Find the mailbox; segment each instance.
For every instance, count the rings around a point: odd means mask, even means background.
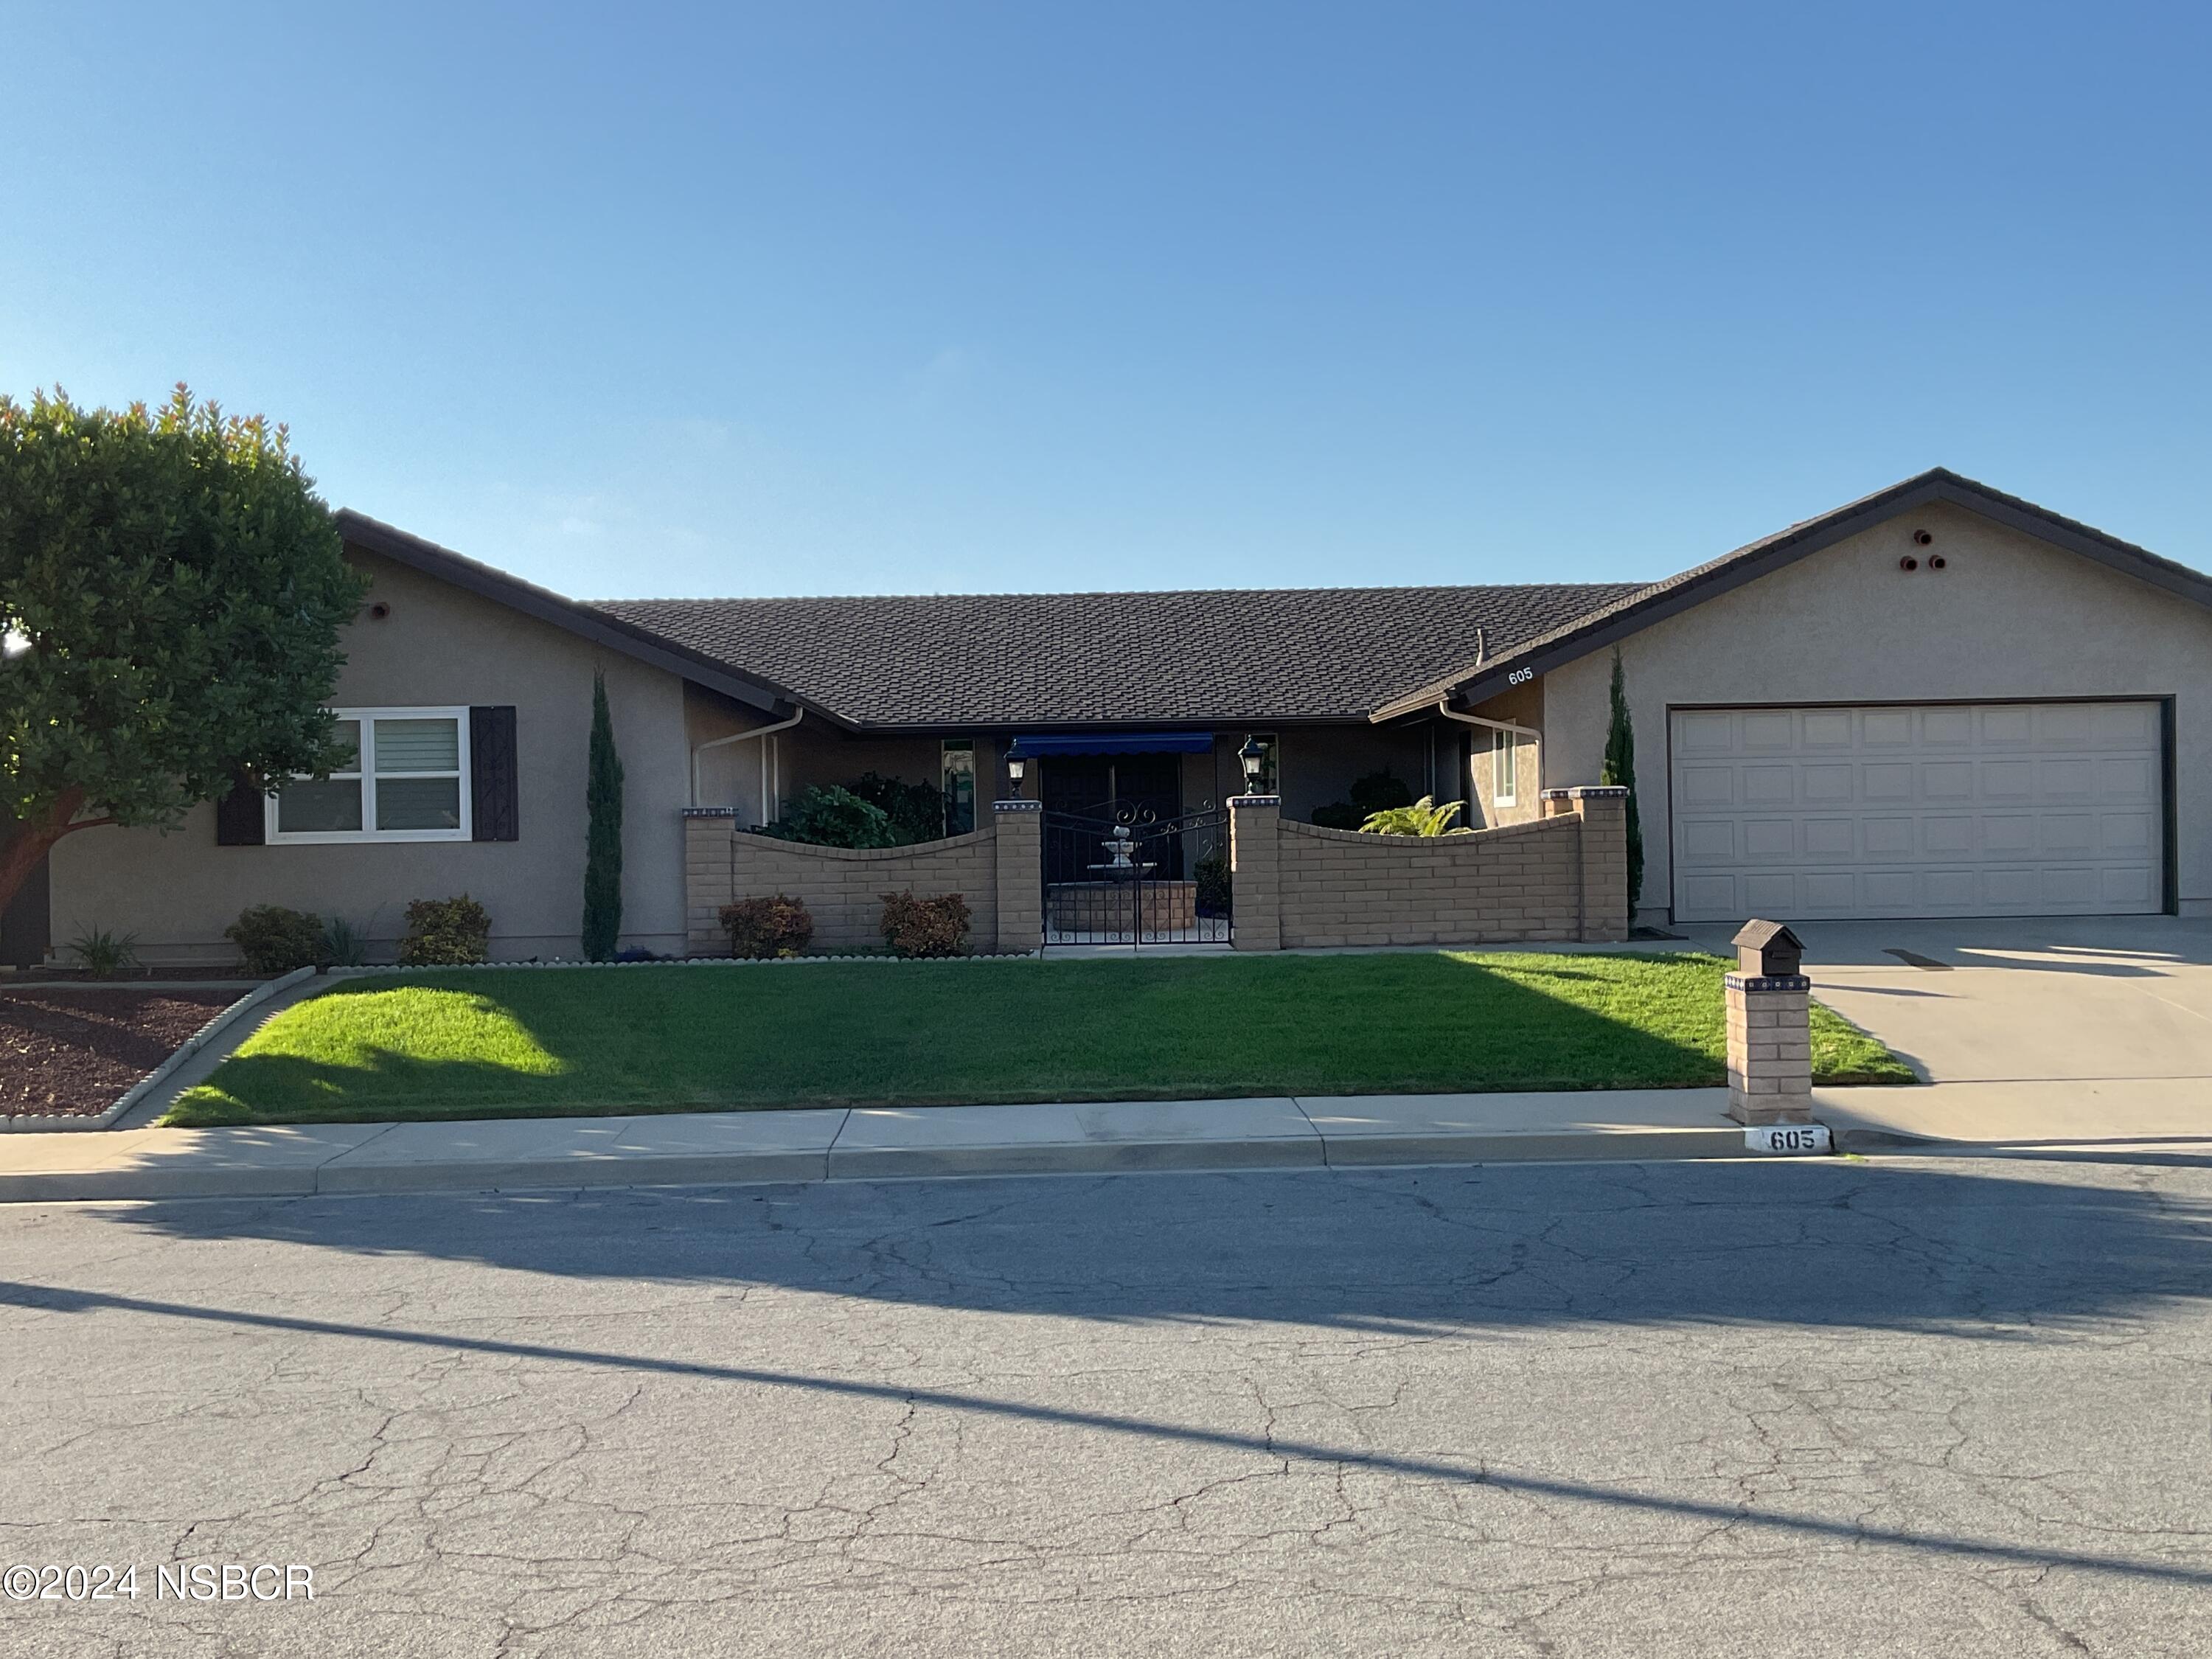
[[[1732,939],[1738,950],[1740,973],[1749,977],[1789,977],[1801,975],[1803,947],[1801,940],[1785,924],[1753,918]]]

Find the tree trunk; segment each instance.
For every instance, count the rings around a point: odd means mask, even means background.
[[[111,821],[104,818],[80,823],[72,822],[83,804],[84,791],[71,787],[57,799],[47,811],[29,819],[15,822],[0,842],[0,911],[4,911],[54,844],[71,830]]]

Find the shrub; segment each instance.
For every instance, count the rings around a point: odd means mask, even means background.
[[[1310,820],[1316,825],[1349,830],[1358,830],[1371,816],[1385,811],[1412,805],[1414,799],[1408,787],[1389,769],[1365,775],[1353,782],[1348,790],[1349,799],[1334,802],[1316,809]]]
[[[877,848],[910,845],[945,837],[945,797],[939,787],[927,782],[910,784],[868,771],[849,784],[811,787],[787,803],[783,817],[777,823],[758,827],[755,833],[812,844],[852,848]]]
[[[930,898],[919,898],[911,892],[883,895],[884,908],[879,931],[894,954],[906,957],[942,957],[960,954],[972,920],[964,896],[953,893]]]
[[[333,966],[356,967],[365,964],[369,941],[368,927],[374,922],[358,928],[344,918],[333,915],[326,919],[324,928],[327,963]]]
[[[413,901],[406,908],[406,933],[400,948],[399,962],[409,966],[463,966],[484,963],[489,956],[489,917],[483,907],[465,895],[445,899]]]
[[[899,844],[888,813],[841,786],[811,787],[787,805],[783,818],[777,823],[760,827],[757,833],[796,842],[847,848],[884,848]]]
[[[116,934],[110,931],[88,929],[69,942],[69,948],[75,953],[82,968],[92,977],[104,979],[118,977],[125,969],[139,966],[136,952],[137,939],[136,933]]]
[[[592,961],[605,961],[616,955],[622,920],[623,772],[617,751],[603,674],[595,674],[592,722],[587,745],[586,811],[587,821],[581,939],[585,957]]]
[[[1626,787],[1630,791],[1624,807],[1627,848],[1627,890],[1632,916],[1638,902],[1643,882],[1644,858],[1635,784],[1636,768],[1632,720],[1626,696],[1624,668],[1619,647],[1613,651],[1609,691],[1610,708],[1608,731],[1600,772],[1601,785]]]
[[[1194,866],[1196,913],[1203,916],[1223,916],[1231,914],[1232,877],[1228,860],[1219,854],[1200,858]]]
[[[730,936],[734,957],[759,959],[796,956],[811,941],[814,922],[803,900],[786,896],[741,899],[722,908],[719,914],[721,926]]]
[[[908,784],[895,777],[887,779],[872,771],[863,774],[848,787],[850,793],[884,812],[894,839],[889,845],[909,845],[943,838],[945,831],[945,805],[944,793],[938,786],[927,781]]]
[[[318,915],[270,903],[247,908],[223,934],[239,948],[249,973],[273,976],[306,967],[325,967],[334,959],[325,921]]]
[[[1437,805],[1431,797],[1425,796],[1411,805],[1379,811],[1360,825],[1361,833],[1389,836],[1426,837],[1455,836],[1473,834],[1473,830],[1466,826],[1454,827],[1454,822],[1463,808],[1464,802],[1455,801]]]

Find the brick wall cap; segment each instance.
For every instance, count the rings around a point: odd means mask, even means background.
[[[1556,839],[1576,832],[1572,818],[1565,816],[1474,830],[1466,834],[1434,837],[1398,836],[1337,829],[1285,818],[1280,828],[1287,835],[1375,849],[1379,859],[1400,854],[1468,855],[1474,848],[1491,848],[1499,841],[1534,836]]]
[[[1753,976],[1732,972],[1724,975],[1724,984],[1728,988],[1750,993],[1810,992],[1811,983],[1809,977],[1802,975]]]
[[[1228,804],[1232,808],[1280,807],[1281,797],[1278,794],[1249,794],[1229,797]]]
[[[826,862],[878,862],[937,858],[949,852],[962,853],[995,841],[995,827],[984,827],[951,837],[890,848],[847,848],[800,842],[738,830],[732,832],[732,843],[745,849],[781,855],[796,860],[818,860]]]
[[[993,803],[994,811],[999,812],[1042,812],[1043,809],[1041,800],[1018,799],[996,799]]]

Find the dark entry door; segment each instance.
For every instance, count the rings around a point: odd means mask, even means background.
[[[1046,812],[1063,819],[1086,820],[1096,824],[1101,836],[1109,835],[1116,823],[1136,831],[1147,825],[1172,822],[1182,813],[1182,757],[1176,753],[1052,757],[1043,761],[1040,794]],[[1081,881],[1090,878],[1085,866],[1104,856],[1095,845],[1085,846],[1080,836],[1068,835],[1047,839],[1047,882]],[[1176,868],[1160,871],[1162,878],[1182,878],[1180,842],[1170,842]]]

